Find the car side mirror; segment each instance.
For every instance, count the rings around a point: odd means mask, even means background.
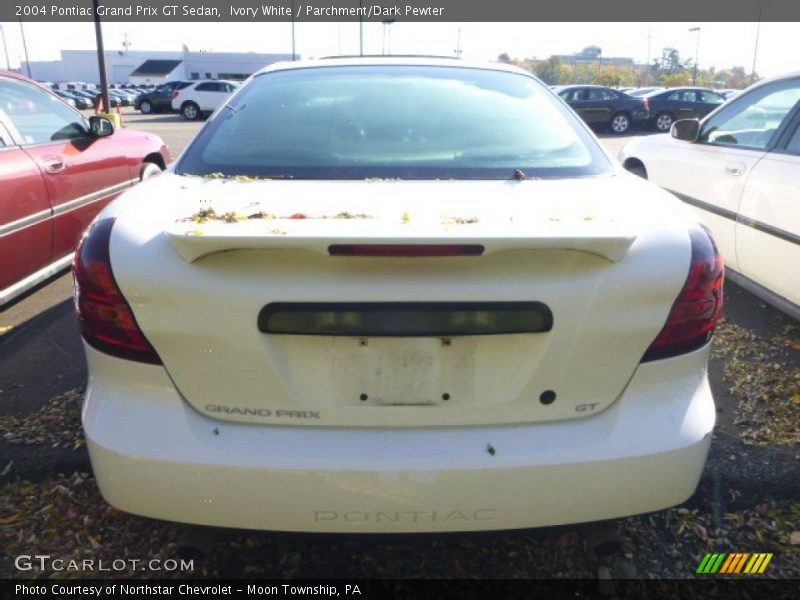
[[[690,142],[696,142],[699,136],[699,121],[695,119],[676,120],[672,125],[670,132],[673,138]]]
[[[96,116],[91,116],[89,119],[90,132],[92,136],[97,138],[111,136],[114,132],[114,125],[110,120],[104,117]]]

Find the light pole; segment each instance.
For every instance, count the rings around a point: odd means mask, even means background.
[[[692,86],[696,85],[698,65],[699,46],[701,26],[689,28],[688,32],[696,32],[696,51],[694,64]]]
[[[759,41],[761,20],[762,13],[762,9],[763,8],[759,7],[759,14],[756,34],[754,47],[753,58],[753,64],[751,72],[751,84],[755,82],[756,72],[756,66],[758,46]]]
[[[100,18],[98,14],[98,0],[93,0],[93,8],[95,31],[97,50],[98,67],[101,87],[102,106],[104,113],[110,113],[111,109],[109,99],[108,86],[108,82],[106,70],[105,57],[101,25]]]
[[[30,62],[29,58],[28,53],[24,29],[21,17],[20,16],[19,22],[24,51],[26,64],[27,74],[29,78],[32,78],[31,71]]]
[[[295,34],[296,12],[295,2],[296,1],[292,0],[291,5],[291,32],[292,54],[292,61],[296,61],[296,41]]]

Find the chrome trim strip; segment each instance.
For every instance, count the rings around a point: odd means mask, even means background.
[[[717,206],[667,188],[673,194],[686,203],[701,209],[736,222],[739,224],[747,226],[790,243],[800,245],[800,236],[793,233],[733,211]]]
[[[69,267],[73,257],[73,252],[56,261],[3,290],[0,290],[0,310],[5,305],[18,297],[35,286]]]
[[[138,177],[109,187],[58,205],[55,209],[47,209],[22,218],[12,222],[0,225],[0,236],[4,236],[15,232],[48,219],[103,199],[111,195],[122,192],[138,182]]]
[[[737,220],[738,213],[695,198],[678,192],[668,188],[664,188],[671,193],[676,196],[682,201],[690,205],[712,213],[727,219],[735,221]]]
[[[0,237],[17,231],[46,220],[52,216],[52,209],[46,209],[11,222],[1,225],[0,226]]]
[[[109,187],[58,205],[53,210],[53,217],[80,207],[102,199],[110,195],[124,191],[133,185],[139,179],[128,180]]]

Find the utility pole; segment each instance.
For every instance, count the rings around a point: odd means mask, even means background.
[[[128,35],[126,31],[124,34],[124,38],[122,44],[123,50],[123,54],[127,53],[129,50],[132,44],[133,43],[128,40]]]
[[[461,46],[461,27],[458,28],[457,44],[456,48],[455,53],[456,58],[460,58],[462,53]]]
[[[757,27],[753,57],[753,63],[751,73],[751,84],[755,82],[756,73],[756,69],[757,53],[760,33],[760,29],[762,14],[762,5],[759,8],[759,13]]]
[[[93,0],[93,9],[97,49],[98,66],[99,70],[103,108],[107,113],[111,112],[108,90],[108,83],[106,70],[104,50],[100,18],[98,15],[98,4],[99,0]]]
[[[651,67],[650,68],[651,50],[651,35],[652,29],[650,26],[648,29],[648,36],[647,57],[645,71],[645,86],[650,84],[649,76]]]
[[[687,31],[696,32],[696,51],[694,64],[692,85],[695,86],[697,77],[698,66],[699,46],[701,26],[691,28]]]
[[[32,79],[30,63],[28,53],[24,29],[21,17],[20,16],[19,22],[24,51],[25,56],[26,68],[28,77]]]

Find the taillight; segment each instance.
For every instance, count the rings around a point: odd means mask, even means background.
[[[714,330],[723,305],[723,288],[724,270],[722,260],[708,230],[703,226],[690,230],[691,248],[691,262],[688,277],[669,314],[665,325],[643,356],[642,362],[666,358],[686,353],[701,347],[709,341]]]
[[[73,262],[73,275],[75,291],[75,307],[81,326],[83,336],[87,343],[96,349],[116,357],[151,364],[162,364],[160,358],[139,327],[129,305],[117,285],[110,264],[109,244],[114,218],[105,218],[92,224],[79,243]]]
[[[172,96],[171,96],[173,99],[178,97],[180,95],[180,91],[176,90],[172,93]]]

